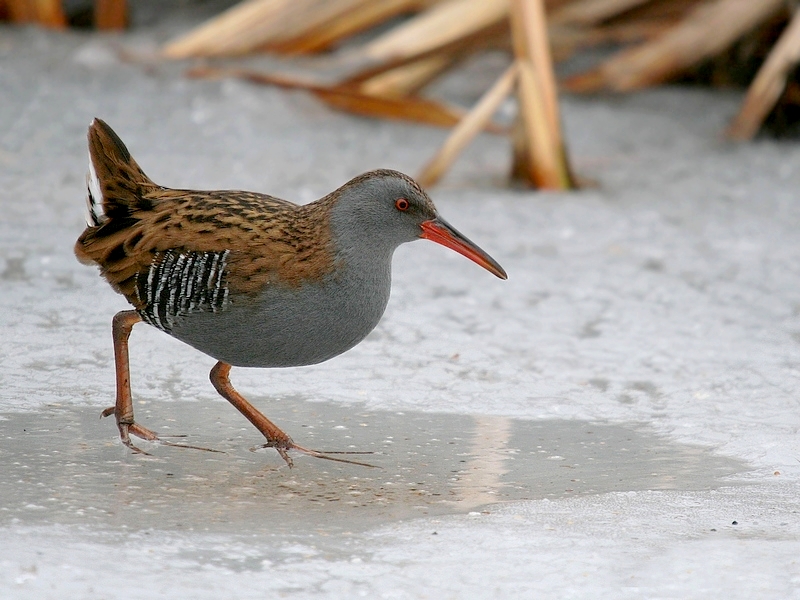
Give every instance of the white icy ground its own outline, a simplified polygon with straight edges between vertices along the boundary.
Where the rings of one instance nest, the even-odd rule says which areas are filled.
[[[335,114],[308,96],[231,81],[195,81],[181,77],[182,67],[146,60],[169,25],[114,38],[0,28],[0,598],[261,598],[265,597],[396,598],[800,598],[800,147],[794,142],[761,141],[736,147],[720,142],[720,132],[738,105],[739,96],[684,89],[664,89],[625,98],[563,99],[566,133],[575,170],[599,185],[576,193],[556,194],[509,190],[502,185],[509,153],[505,139],[483,136],[432,195],[444,216],[498,259],[510,276],[502,283],[463,258],[425,241],[404,246],[395,254],[393,298],[378,330],[351,352],[317,367],[279,371],[234,369],[233,383],[269,414],[304,409],[303,426],[282,421],[299,442],[328,422],[323,444],[380,445],[380,472],[301,458],[290,473],[273,452],[248,453],[259,437],[214,392],[206,378],[213,360],[141,324],[134,331],[131,344],[134,395],[139,419],[156,430],[191,434],[193,443],[224,447],[227,456],[150,445],[154,458],[131,456],[117,441],[113,423],[96,417],[114,398],[110,317],[126,303],[71,253],[82,227],[87,124],[98,115],[115,128],[145,171],[160,184],[176,187],[253,189],[306,203],[367,169],[386,166],[414,174],[441,143],[446,131]],[[595,427],[608,432],[613,484],[584,483],[572,468],[602,480],[584,443],[568,439]],[[441,85],[450,98],[470,104],[497,72],[490,61]],[[416,459],[419,447],[426,486],[386,498],[395,478]],[[533,456],[554,473],[537,483]],[[547,443],[525,433],[541,421]],[[346,414],[372,419],[349,429]],[[119,60],[119,46],[144,62]],[[426,453],[424,439],[449,440]],[[330,498],[314,498],[314,487],[332,489]],[[347,498],[371,497],[361,508]],[[392,454],[393,442],[412,444]],[[421,506],[412,492],[429,494]]]

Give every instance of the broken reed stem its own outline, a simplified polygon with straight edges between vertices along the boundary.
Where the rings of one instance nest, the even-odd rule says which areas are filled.
[[[340,40],[388,20],[401,14],[419,8],[419,0],[325,0],[325,6],[328,10],[327,14],[318,10],[316,18],[307,20],[307,27],[301,29],[284,40],[279,40],[272,49],[278,52],[298,54],[316,52],[327,49]]]
[[[800,61],[800,11],[796,11],[762,66],[750,86],[742,106],[726,133],[730,139],[742,141],[754,137],[768,114],[779,100],[786,86],[787,78],[792,70]]]
[[[443,71],[449,68],[455,61],[455,56],[448,54],[442,53],[423,58],[417,61],[401,65],[370,77],[355,85],[363,92],[371,95],[393,97],[401,97],[415,93]]]
[[[535,73],[542,88],[542,94],[547,118],[552,126],[552,134],[557,145],[562,144],[558,103],[557,87],[552,65],[547,24],[542,0],[517,0],[515,10],[519,11],[518,16],[524,27],[526,41],[525,46],[526,56],[519,57],[523,60],[530,59]]]
[[[126,0],[94,0],[94,24],[97,29],[106,30],[121,30],[125,28],[127,24],[127,4]]]
[[[488,28],[504,19],[508,12],[508,0],[447,0],[436,5],[366,44],[358,53],[376,62],[391,61],[421,55],[445,46]]]
[[[482,29],[465,33],[465,35],[431,47],[429,43],[425,41],[425,48],[409,48],[401,57],[386,61],[382,60],[376,61],[366,56],[361,49],[349,53],[348,61],[355,64],[360,65],[360,70],[342,81],[341,85],[353,85],[358,86],[393,70],[421,62],[427,59],[437,57],[446,57],[453,63],[466,59],[469,55],[484,50],[509,47],[508,25],[506,21],[501,21]]]
[[[548,41],[543,0],[511,0],[511,20],[512,40],[519,71],[518,88],[518,101],[521,118],[517,120],[516,127],[523,129],[515,135],[513,176],[538,188],[558,190],[571,189],[574,184],[568,164],[562,138],[557,92]]]
[[[578,28],[553,26],[549,28],[553,58],[556,63],[566,60],[579,51],[602,45],[615,44],[619,45],[645,42],[663,34],[671,25],[659,22],[632,22],[592,28]]]
[[[168,43],[163,50],[165,57],[177,59],[201,56],[228,56],[266,50],[282,53],[305,53],[323,50],[340,40],[403,13],[420,10],[433,0],[247,0],[236,5],[184,35]]]
[[[575,0],[554,11],[549,20],[551,24],[588,26],[595,25],[629,10],[633,9],[653,1],[654,0]]]
[[[66,27],[67,21],[61,4],[61,0],[5,0],[5,4],[11,21],[20,23],[31,22],[37,23],[43,26],[51,28],[61,29]]]
[[[428,162],[417,179],[423,186],[433,186],[450,167],[457,157],[476,135],[485,128],[500,105],[511,92],[518,75],[518,69],[516,61],[507,69],[495,83],[480,99],[469,113],[459,122],[435,156]]]
[[[374,96],[362,92],[351,86],[336,85],[330,86],[290,76],[266,73],[245,69],[202,67],[197,67],[186,71],[189,77],[210,78],[235,77],[255,83],[274,86],[286,89],[299,89],[308,91],[333,108],[363,116],[411,121],[441,127],[453,127],[463,118],[465,111],[459,107],[416,96],[397,98]],[[493,133],[505,133],[505,129],[492,123],[487,123],[486,130]]]
[[[181,59],[193,57],[243,54],[253,49],[266,37],[272,35],[275,29],[275,19],[289,4],[291,0],[246,0],[226,10],[182,36],[168,43],[163,50],[164,57],[175,59]]]
[[[566,189],[569,185],[563,185],[558,162],[558,151],[553,142],[550,123],[549,123],[542,98],[543,93],[536,74],[530,62],[519,60],[520,73],[518,85],[518,100],[520,115],[516,125],[521,131],[514,148],[515,155],[512,176],[520,181],[538,188],[549,189]]]
[[[596,91],[604,88],[620,92],[631,91],[662,83],[682,71],[727,48],[743,35],[768,19],[785,6],[785,0],[716,0],[712,2],[701,3],[676,25],[654,40],[616,54],[595,70],[569,78],[564,84],[566,88],[575,91]]]

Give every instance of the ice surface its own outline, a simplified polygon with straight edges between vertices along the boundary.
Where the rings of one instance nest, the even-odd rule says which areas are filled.
[[[641,427],[636,428],[574,420],[515,420],[497,417],[364,410],[362,406],[295,401],[291,410],[284,406],[269,410],[270,415],[312,448],[371,452],[356,459],[370,461],[376,469],[352,468],[299,455],[296,469],[289,471],[272,449],[266,457],[248,452],[248,446],[259,441],[255,431],[222,401],[189,411],[176,402],[166,411],[147,403],[137,412],[140,420],[160,422],[161,435],[184,434],[173,442],[212,446],[216,453],[146,445],[152,457],[133,456],[109,438],[110,428],[98,426],[96,410],[47,408],[33,413],[9,413],[0,424],[0,436],[4,441],[4,469],[0,477],[0,523],[91,525],[96,528],[123,527],[129,530],[167,530],[236,533],[243,531],[290,535],[362,531],[391,520],[483,510],[496,503],[543,498],[552,499],[617,491],[716,489],[733,484],[746,466],[736,461],[712,455],[703,447],[675,444]]]
[[[133,456],[119,445],[112,422],[96,418],[114,397],[110,318],[126,304],[91,269],[75,262],[71,246],[82,229],[87,125],[95,115],[109,121],[153,180],[168,186],[255,189],[306,203],[369,168],[384,167],[415,173],[446,136],[441,130],[360,119],[331,112],[308,96],[229,81],[193,81],[181,77],[183,65],[163,65],[146,56],[179,20],[110,38],[22,29],[0,29],[0,482],[0,598],[311,597],[800,598],[799,526],[800,429],[800,146],[770,141],[729,147],[718,136],[740,99],[736,95],[670,88],[622,98],[563,99],[565,124],[575,169],[599,185],[573,194],[540,194],[499,188],[509,161],[507,143],[491,136],[478,139],[433,196],[444,216],[498,259],[510,275],[503,283],[454,253],[427,243],[409,244],[396,252],[392,301],[380,326],[362,345],[322,366],[276,371],[234,369],[232,382],[300,441],[378,451],[376,471],[304,459],[289,473],[272,453],[246,451],[259,442],[254,430],[215,394],[207,379],[212,360],[142,324],[131,337],[132,382],[138,419],[162,433],[175,431],[224,455],[155,446],[153,459]],[[442,92],[466,104],[495,73],[480,65],[442,85]]]

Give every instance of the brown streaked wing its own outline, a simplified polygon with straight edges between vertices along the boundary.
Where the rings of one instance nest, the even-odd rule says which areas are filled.
[[[203,253],[229,251],[226,277],[227,285],[233,293],[256,294],[268,281],[280,281],[289,285],[299,285],[304,280],[317,278],[332,268],[328,211],[319,203],[303,206],[262,194],[238,191],[199,191],[156,188],[145,195],[123,223],[113,219],[101,226],[88,228],[80,238],[76,250],[80,258],[98,263],[105,278],[136,307],[144,308],[136,292],[136,278],[146,274],[157,254],[169,251]]]

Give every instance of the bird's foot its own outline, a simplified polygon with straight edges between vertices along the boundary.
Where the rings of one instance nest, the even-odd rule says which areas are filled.
[[[126,423],[120,422],[118,418],[117,424],[120,434],[120,438],[123,444],[137,454],[141,454],[151,456],[150,453],[134,445],[130,438],[131,434],[147,441],[156,442],[165,445],[174,447],[194,449],[203,451],[219,453],[225,452],[213,449],[199,446],[177,443],[164,439],[164,437],[183,438],[187,436],[178,434],[166,436],[160,436],[156,433],[134,422]],[[112,406],[102,411],[101,418],[115,414],[115,407]]]
[[[293,468],[293,461],[287,451],[294,450],[316,458],[351,464],[373,468],[381,468],[376,465],[342,458],[330,455],[335,454],[339,455],[346,454],[350,455],[357,454],[361,455],[366,454],[373,454],[373,452],[367,451],[320,451],[309,449],[295,444],[287,435],[286,439],[269,441],[265,444],[251,448],[251,452],[264,448],[274,448],[284,460],[287,464],[289,468]]]

